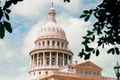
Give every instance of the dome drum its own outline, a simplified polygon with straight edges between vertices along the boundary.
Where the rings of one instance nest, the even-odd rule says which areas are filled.
[[[36,68],[40,69],[45,68],[43,69],[52,68],[50,69],[55,68],[53,69],[60,67],[64,67],[62,66],[68,65],[72,63],[72,54],[73,56],[72,52],[68,51],[54,50],[35,50],[30,53],[32,62],[31,66],[34,70]]]
[[[50,49],[48,48],[53,49],[68,49],[68,42],[66,40],[53,38],[42,38],[44,39],[40,39],[36,41],[35,42],[35,46],[36,44],[35,48],[38,49],[45,49],[43,48],[47,49],[46,48]]]

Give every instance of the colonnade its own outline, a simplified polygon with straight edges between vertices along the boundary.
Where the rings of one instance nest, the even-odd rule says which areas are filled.
[[[72,63],[72,55],[64,54],[66,53],[56,52],[40,52],[42,53],[37,53],[32,55],[31,58],[32,58],[31,61],[32,59],[31,64],[32,67],[41,66],[54,66],[52,65],[60,66],[64,66]]]

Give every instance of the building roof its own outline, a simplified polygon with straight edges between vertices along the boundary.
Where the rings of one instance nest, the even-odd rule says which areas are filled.
[[[88,76],[85,77],[81,76],[78,74],[69,73],[59,72],[55,72],[51,73],[51,74],[44,77],[45,76],[41,77],[41,80],[46,79],[54,78],[55,80],[59,79],[60,80],[100,80],[102,78],[100,77],[86,77]]]
[[[92,70],[102,71],[102,68],[98,66],[92,62],[91,61],[87,61],[79,64],[71,65],[71,66],[77,69],[88,69],[88,68]]]

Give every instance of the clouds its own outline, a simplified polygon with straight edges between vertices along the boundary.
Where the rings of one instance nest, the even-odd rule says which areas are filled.
[[[26,77],[24,75],[28,74],[27,73],[28,68],[26,67],[28,67],[27,64],[25,64],[28,59],[23,56],[23,54],[21,54],[21,52],[20,48],[15,46],[12,41],[12,43],[11,44],[10,40],[9,40],[3,39],[5,40],[0,40],[0,56],[1,54],[0,59],[0,66],[1,64],[0,69],[0,79],[3,80],[1,79],[6,80],[17,80],[15,79],[19,80],[16,78],[20,78],[20,77],[24,76],[24,80]]]
[[[39,15],[39,12],[43,12],[44,8],[41,7],[45,7],[47,3],[47,1],[41,0],[35,0],[37,1],[31,0],[24,0],[24,1],[19,3],[14,7],[13,8],[14,14],[25,16],[32,16],[30,15],[34,16]]]
[[[14,7],[12,7],[13,13],[14,14],[22,16],[30,17],[31,16],[39,16],[40,14],[40,16],[46,12],[47,12],[48,8],[49,6],[50,8],[50,0],[24,0],[24,1],[19,3]],[[71,0],[71,3],[67,3],[67,4],[62,1],[64,0],[52,0],[54,1],[54,5],[55,7],[59,7],[60,9],[60,10],[64,12],[65,11],[70,14],[75,16],[79,14],[80,10],[80,0]]]
[[[0,70],[0,80],[26,80],[27,76],[27,72],[29,65],[29,55],[28,55],[30,51],[34,46],[34,42],[37,38],[39,35],[40,31],[39,31],[41,26],[43,25],[46,20],[47,16],[47,12],[50,5],[49,6],[49,1],[51,0],[24,0],[24,1],[19,3],[14,7],[13,5],[12,10],[12,22],[14,30],[12,31],[14,31],[10,37],[11,37],[10,40],[0,40],[0,54],[3,56],[0,56],[0,65],[1,63]],[[89,7],[90,4],[91,6],[90,0],[86,0],[90,2],[89,3],[87,2],[83,3],[84,0],[71,0],[71,3],[63,3],[63,0],[54,0],[54,4],[57,14],[57,19],[58,23],[62,24],[62,28],[65,30],[67,39],[68,39],[69,43],[69,48],[74,52],[75,56],[74,55],[74,60],[79,60],[77,61],[82,62],[82,59],[79,59],[78,56],[77,56],[82,46],[81,44],[80,44],[82,40],[82,35],[83,37],[86,33],[86,30],[90,28],[89,26],[91,26],[91,22],[84,22],[83,20],[79,19],[80,11],[84,8]],[[91,60],[102,67],[104,70],[104,74],[109,76],[113,75],[112,69],[112,65],[113,67],[116,60],[113,56],[104,55],[107,54],[103,52],[105,52],[103,49],[102,55],[99,57],[97,57],[93,56]],[[93,4],[96,5],[96,3]],[[6,69],[7,67],[7,71]]]

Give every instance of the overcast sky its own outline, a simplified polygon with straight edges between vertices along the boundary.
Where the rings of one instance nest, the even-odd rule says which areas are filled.
[[[47,21],[47,13],[50,6],[50,0],[24,0],[23,2],[19,3],[15,6],[13,6],[11,7],[12,11],[11,16],[11,22],[13,29],[13,33],[11,34],[5,33],[7,34],[5,38],[2,40],[0,40],[0,80],[27,80],[28,75],[30,58],[28,54],[34,44],[34,40],[39,36],[40,28],[45,21]],[[84,22],[83,19],[79,19],[80,13],[85,9],[93,8],[98,4],[100,0],[71,0],[71,3],[63,3],[63,0],[53,0],[54,2],[54,6],[56,10],[57,14],[56,18],[58,23],[60,23],[62,27],[65,31],[66,32],[66,36],[69,42],[69,48],[73,51],[74,55],[74,59],[72,60],[76,60],[80,63],[84,61],[83,60],[78,58],[77,56],[82,46],[80,43],[82,40],[82,36],[86,34],[86,30],[89,29],[92,24],[93,21],[92,20],[88,22]],[[108,47],[107,45],[106,48],[102,50],[101,51],[102,54],[98,57],[94,56],[92,56],[91,61],[93,62],[102,68],[103,68],[103,75],[106,76],[114,76],[113,67],[118,59],[120,58],[120,56],[105,55],[105,49],[109,48]]]

